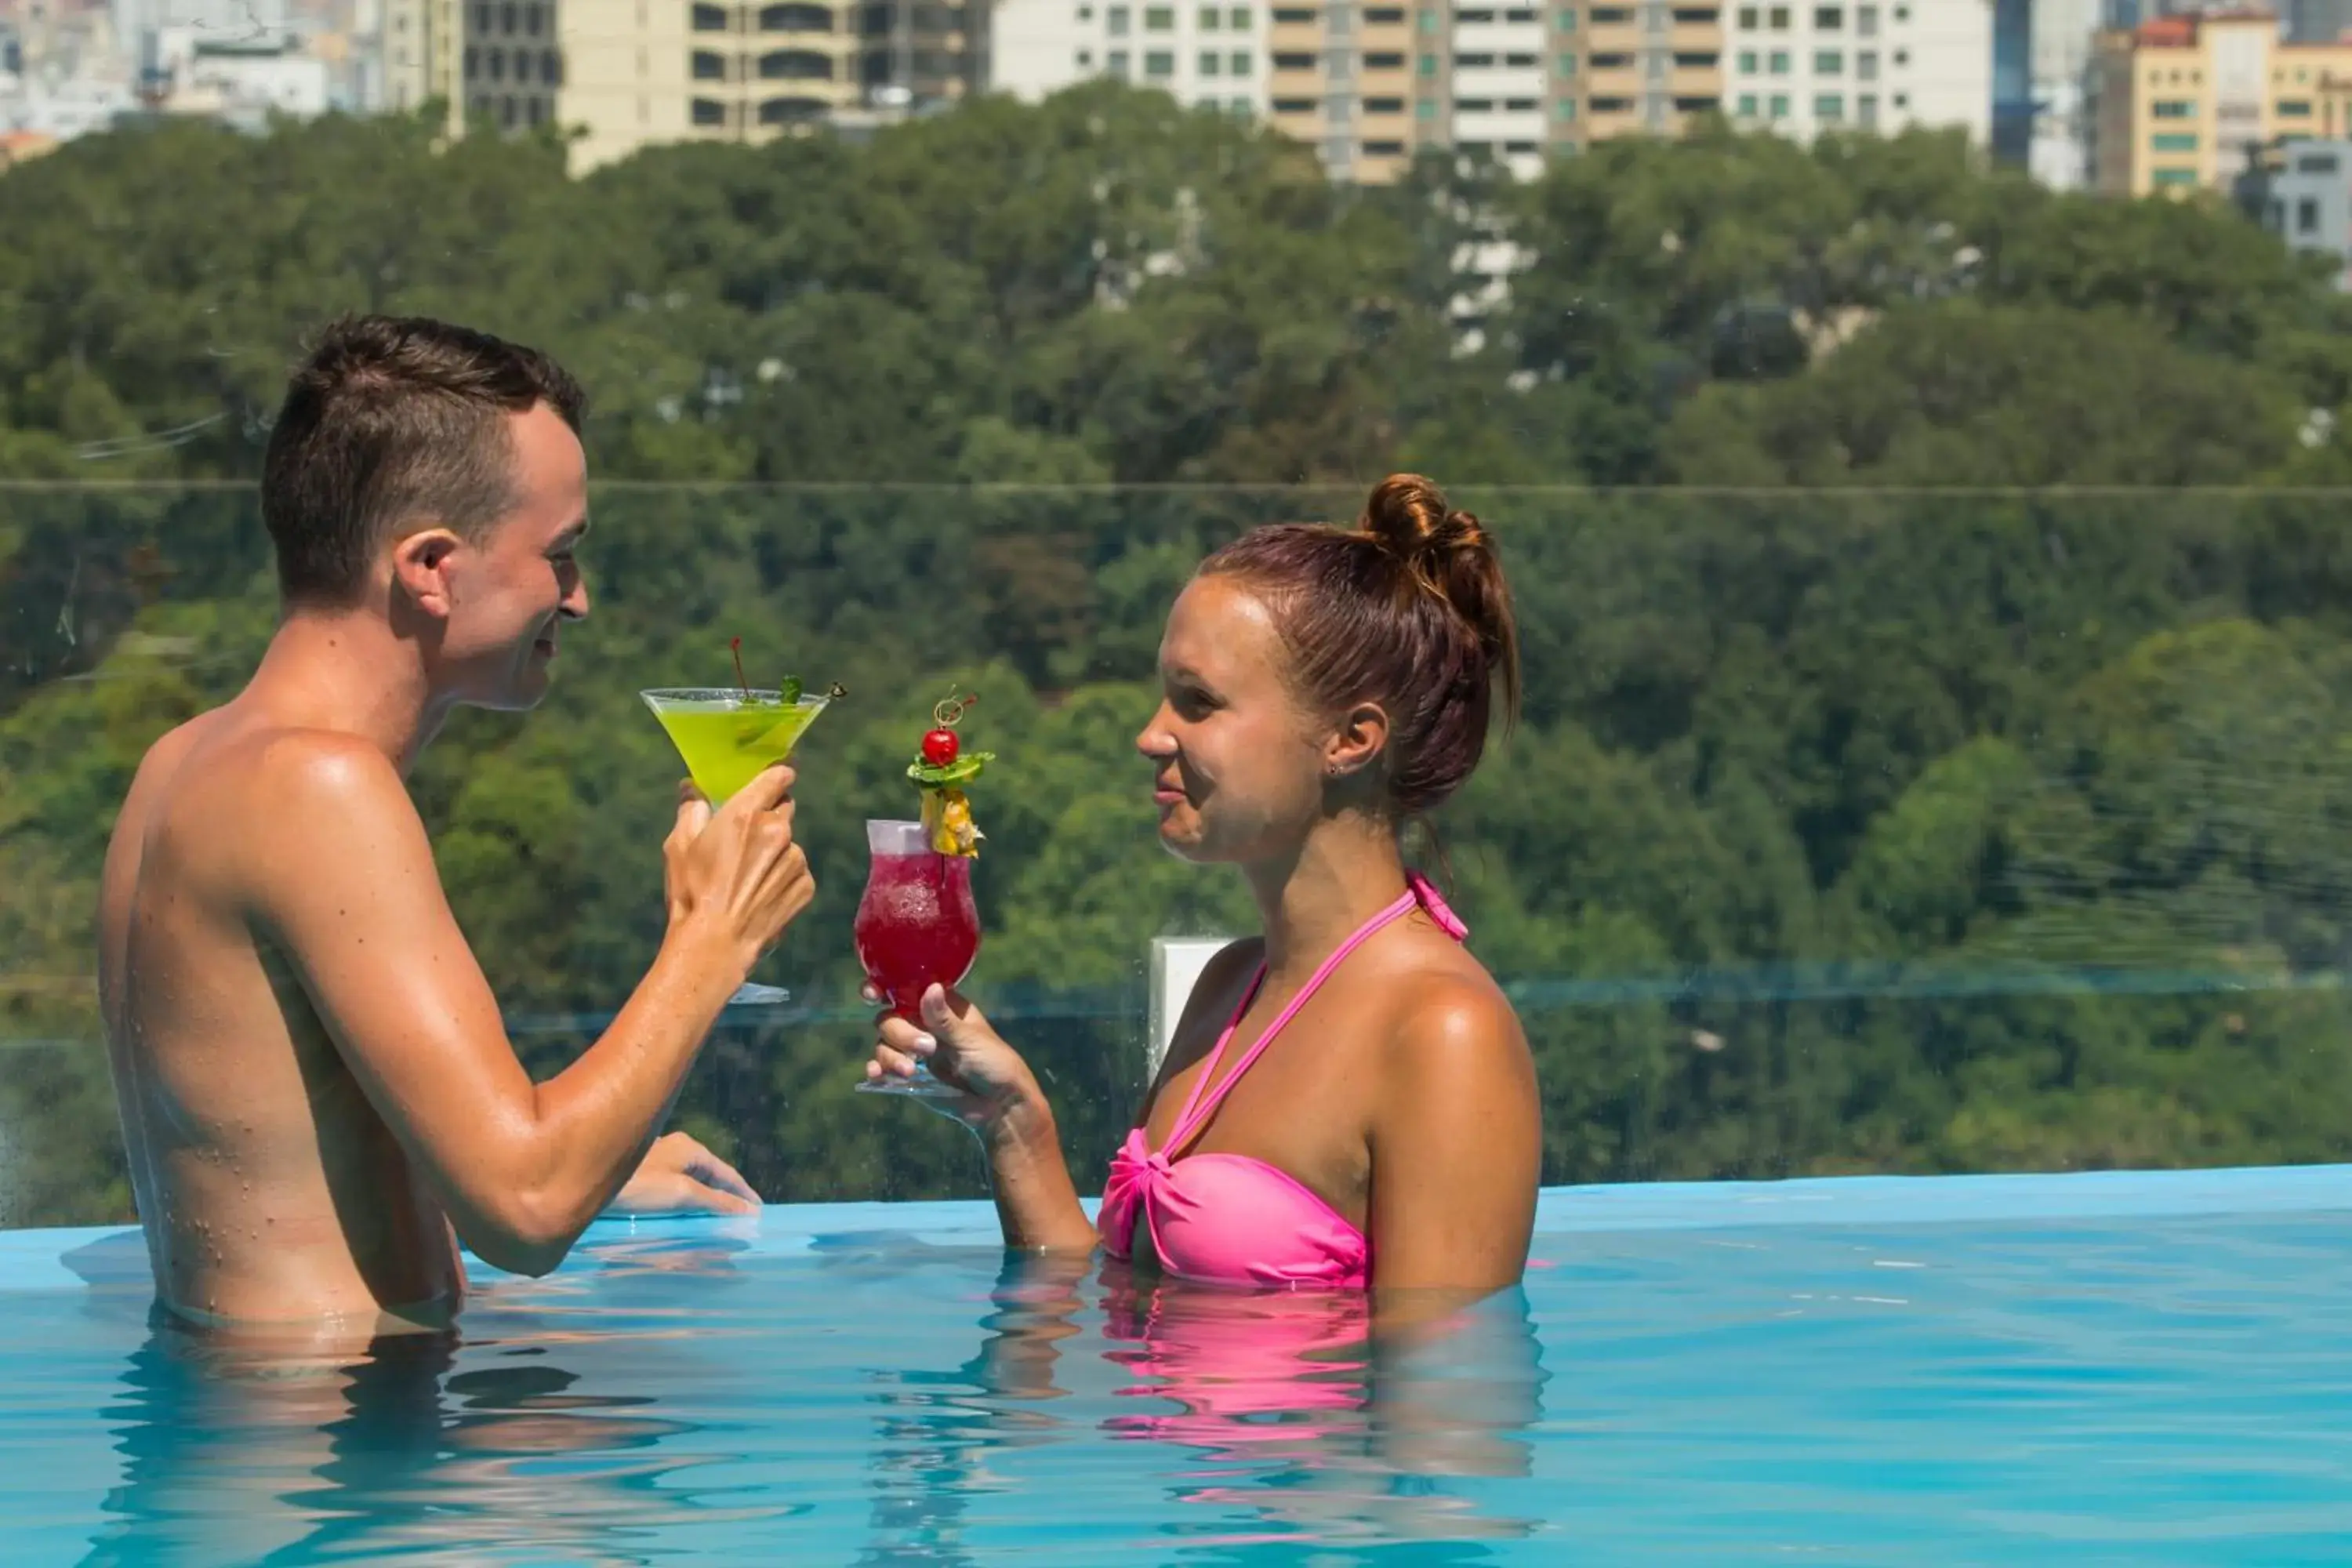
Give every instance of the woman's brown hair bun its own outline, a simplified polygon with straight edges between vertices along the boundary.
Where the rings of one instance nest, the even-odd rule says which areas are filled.
[[[1507,719],[1517,715],[1519,692],[1516,628],[1507,584],[1490,537],[1475,514],[1453,508],[1444,491],[1431,479],[1402,472],[1384,479],[1370,491],[1359,527],[1392,552],[1421,583],[1446,602],[1475,633],[1493,679],[1502,688]]]
[[[1435,483],[1417,475],[1399,474],[1375,486],[1354,531],[1313,523],[1262,527],[1211,555],[1200,572],[1244,577],[1265,595],[1297,664],[1293,679],[1311,701],[1331,712],[1369,698],[1388,706],[1391,723],[1387,769],[1388,792],[1396,808],[1406,815],[1433,809],[1465,782],[1483,754],[1495,687],[1501,687],[1507,716],[1516,713],[1518,697],[1517,646],[1509,595],[1490,536],[1476,517],[1452,508]]]

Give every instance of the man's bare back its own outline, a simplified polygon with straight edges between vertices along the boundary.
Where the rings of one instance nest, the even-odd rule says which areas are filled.
[[[134,1186],[162,1300],[178,1313],[205,1322],[380,1316],[424,1326],[444,1321],[461,1300],[464,1279],[447,1223],[327,1035],[289,963],[252,923],[253,879],[274,853],[272,822],[254,807],[268,792],[269,768],[333,739],[289,730],[237,703],[191,721],[159,742],[142,763],[120,816],[103,873],[100,921],[100,986]]]
[[[771,768],[717,811],[688,787],[661,856],[670,921],[660,952],[606,1032],[562,1074],[534,1084],[513,1052],[489,987],[448,906],[404,775],[456,706],[528,710],[545,693],[561,628],[589,614],[576,549],[588,526],[577,387],[541,355],[439,323],[369,319],[333,328],[290,388],[268,458],[264,498],[289,611],[245,692],[159,740],[142,762],[117,820],[100,887],[99,983],[128,1162],[162,1302],[184,1317],[215,1323],[337,1325],[363,1334],[446,1322],[466,1289],[457,1242],[511,1271],[544,1273],[604,1207],[748,1211],[758,1202],[740,1176],[685,1135],[654,1136],[725,999],[814,894],[803,852],[793,843],[789,770]]]

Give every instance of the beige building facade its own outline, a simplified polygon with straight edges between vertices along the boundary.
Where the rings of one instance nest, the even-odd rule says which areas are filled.
[[[2337,138],[2352,132],[2352,44],[2282,43],[2276,17],[2253,11],[2171,16],[2099,37],[2094,52],[2089,92],[2093,185],[2105,194],[2126,195],[2228,189],[2271,142],[2282,138]]]

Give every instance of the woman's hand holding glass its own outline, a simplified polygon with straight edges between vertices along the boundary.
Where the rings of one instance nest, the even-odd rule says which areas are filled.
[[[941,1083],[957,1091],[953,1097],[934,1101],[937,1107],[985,1134],[1027,1121],[1045,1110],[1045,1101],[1034,1076],[1020,1054],[999,1036],[974,1005],[956,992],[934,983],[920,997],[921,1025],[909,1022],[886,1008],[877,1018],[877,1038],[865,1074],[869,1083],[912,1077],[919,1062]],[[860,993],[869,1004],[885,1000],[870,983]]]

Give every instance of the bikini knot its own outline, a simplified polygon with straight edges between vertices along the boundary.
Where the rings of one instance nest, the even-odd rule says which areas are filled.
[[[1465,941],[1468,934],[1468,927],[1451,908],[1437,889],[1425,877],[1416,871],[1407,874],[1408,884],[1414,896],[1433,921],[1457,942]]]

